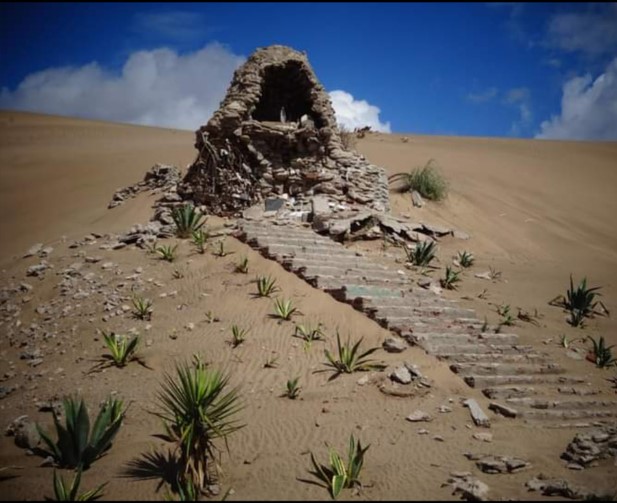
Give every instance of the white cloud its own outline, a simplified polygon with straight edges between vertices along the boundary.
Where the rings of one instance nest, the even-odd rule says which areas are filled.
[[[517,88],[513,88],[507,91],[503,99],[504,104],[513,106],[518,109],[519,117],[511,123],[510,133],[516,136],[520,135],[524,130],[530,126],[533,119],[533,113],[531,107],[530,92],[528,88],[524,87]]]
[[[232,79],[234,70],[245,61],[244,57],[236,55],[219,43],[212,43],[197,51],[181,55],[168,48],[134,52],[128,58],[118,76],[94,62],[80,67],[51,68],[28,75],[13,91],[3,87],[0,93],[0,108],[20,110],[145,125],[193,130],[206,123],[220,104]],[[362,100],[356,100],[346,91],[337,90],[329,93],[339,122],[350,128],[368,126],[377,131],[390,132],[390,123],[382,123],[379,119],[380,109]]]
[[[570,79],[563,85],[563,93],[561,103],[561,112],[559,116],[552,116],[550,120],[544,121],[540,124],[540,131],[535,138],[550,139],[596,140],[617,140],[617,56],[607,67],[604,73],[593,80],[591,75],[577,76]]]
[[[186,11],[167,11],[163,12],[147,12],[138,13],[134,16],[133,23],[133,30],[149,36],[164,37],[162,38],[181,40],[193,39],[202,35],[208,28],[203,15],[199,13]]]
[[[370,126],[373,131],[378,131],[387,133],[391,132],[390,122],[382,123],[379,118],[380,110],[377,106],[371,105],[366,100],[355,100],[351,94],[341,90],[336,90],[328,92],[339,124],[351,130],[362,127]]]
[[[477,93],[476,94],[470,93],[466,96],[468,100],[474,103],[482,103],[487,102],[495,98],[498,93],[497,87],[490,87],[486,91]]]
[[[579,51],[588,55],[598,55],[613,52],[617,46],[617,4],[593,5],[594,11],[561,13],[554,15],[549,21],[545,45],[563,50],[572,52]]]
[[[5,108],[138,124],[194,130],[206,122],[218,107],[232,78],[234,70],[244,62],[244,58],[233,53],[219,43],[212,43],[197,51],[181,55],[167,48],[132,53],[124,65],[120,75],[114,75],[95,62],[81,67],[67,67],[46,69],[27,76],[14,91],[4,88],[0,93],[0,108]]]

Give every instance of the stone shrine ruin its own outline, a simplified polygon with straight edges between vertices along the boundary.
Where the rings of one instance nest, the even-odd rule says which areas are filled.
[[[237,216],[246,208],[270,198],[286,199],[287,208],[310,208],[311,196],[322,194],[321,200],[335,210],[369,209],[379,212],[389,211],[388,182],[384,170],[371,164],[358,154],[345,150],[329,97],[312,70],[306,55],[285,46],[275,45],[259,49],[236,71],[225,98],[210,120],[196,132],[197,158],[178,187],[178,194],[184,199],[205,207],[208,212],[222,216]]]

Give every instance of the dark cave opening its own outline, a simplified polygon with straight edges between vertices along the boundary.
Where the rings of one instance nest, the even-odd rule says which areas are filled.
[[[260,100],[252,114],[252,118],[258,121],[270,121],[277,122],[281,121],[281,110],[284,106],[287,122],[298,122],[302,116],[306,114],[313,119],[317,128],[324,127],[323,119],[313,111],[310,92],[311,88],[311,83],[308,78],[300,63],[293,61],[289,61],[281,66],[270,66],[265,69]]]

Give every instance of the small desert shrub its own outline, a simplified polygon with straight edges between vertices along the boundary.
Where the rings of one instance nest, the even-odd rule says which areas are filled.
[[[590,317],[593,313],[594,309],[598,303],[594,297],[602,295],[594,292],[602,287],[587,288],[586,278],[584,278],[578,286],[574,288],[572,276],[570,274],[570,287],[566,294],[565,305],[566,309],[570,311],[570,324],[575,327],[582,326],[585,317]]]
[[[225,248],[225,240],[223,239],[218,242],[219,246],[217,251],[213,252],[215,256],[222,257],[224,257],[232,253]]]
[[[339,454],[332,448],[328,446],[329,458],[329,465],[318,464],[312,452],[311,453],[311,461],[313,465],[313,469],[310,473],[323,482],[328,488],[333,499],[336,499],[340,493],[344,488],[350,488],[361,484],[359,478],[364,462],[364,457],[370,445],[362,447],[360,440],[356,441],[352,433],[350,438],[347,456],[347,465],[343,460]]]
[[[242,427],[234,417],[242,409],[237,388],[229,389],[229,377],[218,370],[186,364],[176,365],[175,375],[166,374],[158,398],[160,405],[160,411],[153,413],[164,421],[169,439],[175,442],[179,453],[179,466],[182,471],[180,480],[183,484],[189,481],[200,491],[204,490],[210,479],[210,461],[215,459],[216,449],[215,441],[220,438],[226,441],[228,436]]]
[[[274,302],[275,312],[273,316],[279,318],[283,320],[290,320],[293,315],[299,313],[298,308],[294,307],[292,301],[288,300],[280,299],[276,298]]]
[[[366,358],[380,348],[374,347],[360,353],[360,345],[363,339],[362,338],[352,346],[349,338],[346,344],[341,344],[340,335],[337,329],[337,353],[338,358],[336,358],[325,348],[324,353],[328,361],[325,365],[335,370],[335,376],[341,373],[352,373],[358,371],[365,371],[378,368],[381,366],[372,362],[374,361]]]
[[[37,425],[37,429],[43,441],[49,449],[48,453],[52,456],[57,464],[62,467],[86,469],[109,448],[121,425],[126,411],[122,409],[123,404],[121,400],[109,398],[105,401],[98,414],[92,429],[90,431],[90,422],[86,406],[83,400],[67,397],[63,401],[65,420],[65,427],[61,424],[56,412],[54,410],[53,415],[58,441],[54,443],[48,435]]]
[[[194,230],[191,234],[193,243],[196,247],[199,254],[204,254],[206,248],[205,246],[210,234],[202,229],[197,229],[199,230]]]
[[[612,356],[612,349],[615,345],[607,346],[605,344],[604,337],[600,336],[599,340],[596,340],[591,337],[587,337],[592,343],[593,347],[589,352],[587,356],[588,360],[596,364],[597,368],[607,368],[613,366],[617,366],[617,359]]]
[[[356,134],[348,129],[347,126],[339,125],[339,130],[341,142],[345,150],[350,151],[355,149],[356,143]]]
[[[503,318],[501,320],[499,325],[512,326],[515,324],[515,319],[512,315],[510,311],[510,305],[506,304],[501,304],[503,305],[497,306],[497,314]]]
[[[284,395],[285,396],[291,399],[297,398],[300,392],[301,388],[298,384],[299,380],[299,377],[297,377],[287,381],[286,385],[286,389]]]
[[[182,206],[174,208],[172,212],[172,217],[176,226],[176,235],[180,238],[187,238],[191,236],[193,232],[197,231],[205,224],[205,220],[204,216],[197,212],[193,205],[189,203]]]
[[[460,277],[459,279],[460,271],[453,270],[450,266],[446,266],[445,277],[440,279],[440,283],[443,288],[448,289],[456,289],[456,283],[460,282]]]
[[[134,306],[133,315],[137,318],[143,320],[150,320],[153,312],[153,305],[151,300],[136,295],[132,298],[133,308]]]
[[[389,177],[389,182],[402,182],[402,186],[398,189],[402,192],[417,190],[423,197],[431,200],[438,201],[442,200],[446,197],[448,190],[448,184],[439,171],[434,165],[434,160],[430,159],[423,167],[416,168],[409,172],[397,173]]]
[[[495,281],[501,279],[502,275],[502,272],[497,270],[491,266],[489,266],[489,276],[491,280]]]
[[[67,485],[62,477],[57,475],[56,470],[54,470],[53,479],[55,501],[93,501],[103,496],[103,489],[107,483],[107,482],[99,486],[95,489],[79,494],[78,494],[80,482],[81,482],[82,469],[79,468],[69,487]]]
[[[266,361],[263,366],[265,368],[276,368],[278,364],[278,357],[276,356],[271,356],[266,359]]]
[[[258,291],[258,296],[263,297],[269,297],[273,293],[280,289],[276,286],[276,280],[268,276],[267,278],[263,276],[259,276],[256,280]]]
[[[238,264],[236,264],[235,271],[236,272],[246,274],[248,273],[248,257],[242,257],[242,258]]]
[[[297,324],[295,328],[294,336],[303,339],[305,342],[305,349],[309,348],[313,341],[318,340],[324,340],[324,333],[322,329],[322,324],[318,323],[316,327],[312,325],[307,323],[308,324]]]
[[[403,246],[407,256],[407,261],[417,266],[428,266],[432,260],[436,259],[436,255],[437,246],[435,241],[425,241],[419,242],[411,250],[405,246]]]
[[[110,356],[114,363],[118,367],[125,367],[134,357],[137,345],[139,341],[139,336],[135,335],[132,339],[128,340],[127,336],[112,333],[110,334],[103,332],[103,336],[105,344],[111,353]]]
[[[160,255],[162,259],[169,262],[173,262],[176,258],[176,251],[178,244],[174,246],[168,245],[162,245],[156,248],[156,252]]]
[[[466,251],[459,251],[456,258],[459,264],[462,268],[467,268],[472,266],[475,260],[474,255]]]
[[[241,329],[238,325],[234,325],[231,327],[232,335],[232,339],[231,343],[234,348],[238,346],[244,342],[247,334],[249,330],[245,329]]]

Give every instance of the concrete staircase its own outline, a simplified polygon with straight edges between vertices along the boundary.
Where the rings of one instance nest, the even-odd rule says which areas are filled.
[[[547,355],[529,346],[519,344],[517,334],[483,332],[484,324],[472,310],[459,307],[456,302],[415,286],[406,276],[347,249],[342,245],[307,228],[252,221],[240,221],[238,237],[266,257],[277,262],[315,287],[323,290],[339,301],[348,303],[381,325],[423,348],[427,353],[449,362],[451,370],[459,375],[470,387],[479,388],[490,401],[489,408],[509,417],[523,419],[525,423],[550,427],[593,427],[603,420],[617,417],[617,400],[598,398],[599,392],[584,385],[585,380],[565,373],[565,369],[550,361]]]

